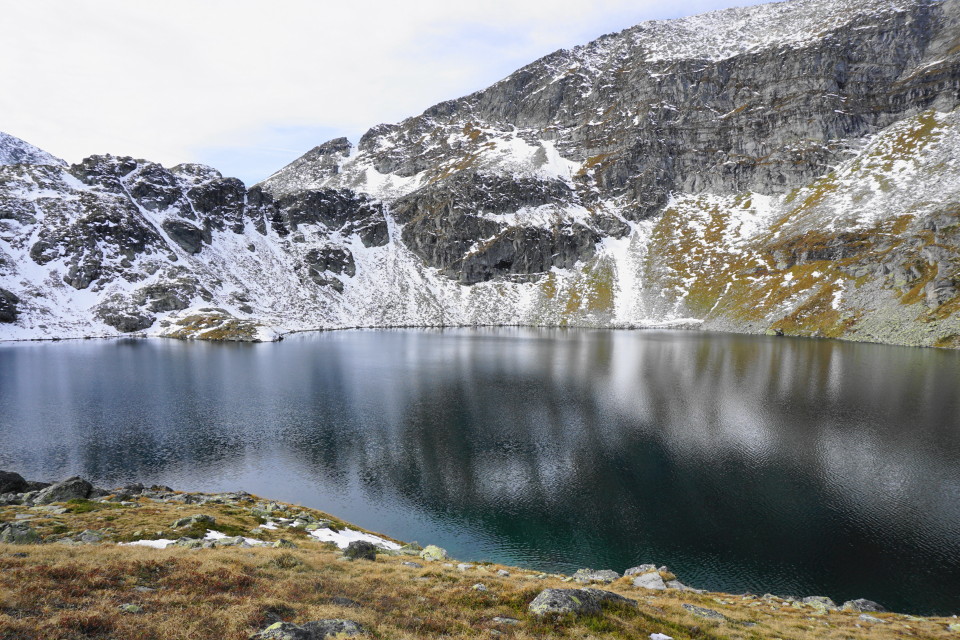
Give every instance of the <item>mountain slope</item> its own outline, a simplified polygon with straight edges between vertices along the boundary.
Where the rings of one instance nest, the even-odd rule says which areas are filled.
[[[355,147],[344,138],[322,144],[251,189],[206,167],[183,165],[169,169],[137,159],[96,156],[68,168],[48,159],[0,167],[0,323],[0,337],[107,335],[133,331],[188,337],[258,339],[284,331],[323,327],[476,324],[632,326],[694,321],[721,330],[819,335],[908,344],[960,346],[956,229],[960,220],[960,0],[840,1],[796,0],[637,26],[537,61],[483,91],[434,106],[419,116],[370,129]]]

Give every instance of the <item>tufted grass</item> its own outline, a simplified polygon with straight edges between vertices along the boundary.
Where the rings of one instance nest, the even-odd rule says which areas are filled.
[[[727,595],[647,591],[633,587],[628,577],[602,587],[638,601],[638,609],[613,608],[598,616],[539,618],[528,615],[527,606],[542,589],[579,587],[560,576],[544,576],[528,570],[509,568],[510,577],[498,576],[501,565],[484,563],[462,572],[452,563],[423,563],[423,568],[402,566],[407,557],[379,556],[376,562],[342,560],[338,551],[305,535],[286,530],[259,533],[265,539],[294,538],[299,548],[154,549],[110,544],[71,546],[56,543],[25,546],[0,545],[0,640],[114,638],[128,640],[240,640],[280,619],[299,623],[322,618],[350,618],[366,626],[372,639],[487,638],[499,633],[505,638],[647,639],[651,633],[663,633],[679,640],[757,640],[761,638],[846,640],[853,639],[949,638],[948,618],[914,618],[893,614],[874,614],[886,623],[870,625],[853,613],[834,612],[819,616],[810,607],[796,608],[781,600]],[[212,514],[223,527],[252,528],[259,522],[246,508],[233,505],[188,505],[142,500],[134,507],[38,517],[29,523],[50,539],[88,529],[108,529],[107,538],[129,537],[136,531],[179,537],[167,528],[174,519],[201,513]],[[698,619],[680,607],[686,602],[721,612],[728,618],[721,622]],[[0,520],[13,519],[14,513],[35,513],[24,507],[0,508]],[[119,608],[125,604],[139,605],[143,613],[125,613]],[[359,602],[360,608],[337,605],[336,597]],[[519,619],[515,626],[493,622],[497,616]],[[486,592],[472,589],[478,581],[488,588]]]

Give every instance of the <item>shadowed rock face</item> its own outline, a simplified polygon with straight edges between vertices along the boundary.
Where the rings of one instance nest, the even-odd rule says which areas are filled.
[[[729,11],[673,23],[646,23],[570,51],[559,51],[533,63],[483,91],[441,104],[398,124],[375,126],[360,139],[359,161],[343,164],[347,151],[341,139],[318,147],[268,179],[263,187],[279,194],[296,192],[311,184],[363,186],[362,169],[405,178],[420,176],[419,187],[392,203],[397,219],[414,221],[404,229],[403,240],[429,265],[466,284],[519,274],[535,274],[590,258],[595,242],[569,224],[549,242],[540,234],[507,234],[521,242],[499,243],[494,255],[484,257],[484,243],[510,226],[472,219],[477,212],[506,213],[544,205],[563,207],[618,201],[619,217],[637,221],[658,214],[672,192],[730,194],[748,191],[780,195],[822,176],[858,146],[858,140],[902,118],[930,108],[949,109],[957,104],[960,78],[958,2],[908,2],[896,9],[873,2],[860,7],[811,2]],[[580,168],[560,182],[518,177],[514,159],[496,158],[496,141],[512,135],[534,148],[546,143]],[[705,40],[722,36],[727,28],[727,45],[671,47],[670,39]],[[530,174],[545,157],[521,160],[521,171]],[[784,23],[811,30],[808,39],[793,35]],[[612,228],[596,225],[606,235],[626,234],[626,226]],[[590,218],[605,218],[594,209]],[[764,40],[765,23],[772,34]]]

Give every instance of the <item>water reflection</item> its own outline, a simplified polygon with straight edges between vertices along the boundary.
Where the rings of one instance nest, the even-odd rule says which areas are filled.
[[[687,582],[708,588],[871,598],[905,610],[954,612],[960,608],[960,406],[960,361],[957,353],[828,342],[670,332],[495,330],[344,332],[297,336],[277,345],[204,345],[159,340],[0,346],[0,465],[39,479],[82,472],[107,484],[139,480],[212,490],[237,488],[315,506],[404,539],[442,541],[454,554],[567,570],[582,566],[622,568],[644,561],[668,562]]]

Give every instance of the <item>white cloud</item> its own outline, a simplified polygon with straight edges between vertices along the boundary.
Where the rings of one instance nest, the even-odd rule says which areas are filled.
[[[162,3],[125,0],[2,0],[5,54],[0,61],[0,130],[16,135],[70,161],[105,152],[149,158],[167,164],[215,159],[219,169],[253,182],[315,145],[338,134],[355,138],[370,126],[414,115],[434,103],[478,90],[542,55],[651,18],[675,17],[735,4],[734,0],[703,0],[667,6],[651,0],[489,0],[481,5],[438,0],[333,2],[224,0],[166,0]]]

